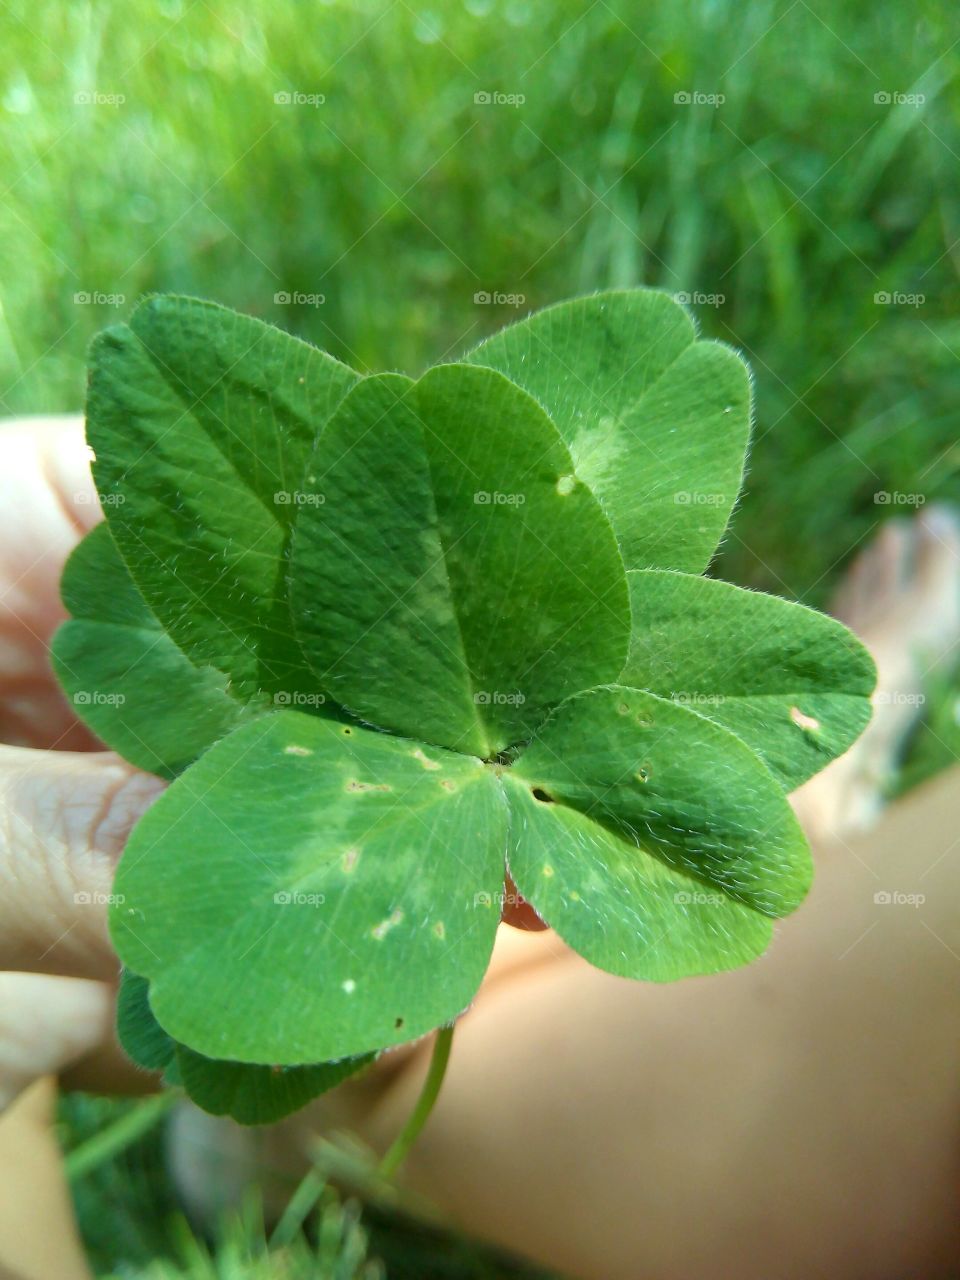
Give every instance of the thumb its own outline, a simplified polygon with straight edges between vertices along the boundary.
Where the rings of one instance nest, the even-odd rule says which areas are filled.
[[[110,752],[85,753],[51,752],[0,746],[0,968],[90,978],[114,978],[118,966],[109,942],[105,918],[116,864],[131,828],[164,787],[163,781],[140,771]]]

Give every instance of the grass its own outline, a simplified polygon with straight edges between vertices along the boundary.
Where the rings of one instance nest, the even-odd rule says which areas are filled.
[[[539,0],[435,0],[428,10],[402,0],[315,3],[207,0],[105,2],[7,0],[0,13],[0,387],[0,413],[49,412],[81,407],[86,342],[149,290],[178,290],[208,296],[296,331],[363,369],[416,370],[460,351],[517,314],[579,291],[646,283],[689,295],[704,332],[737,345],[751,360],[758,392],[755,443],[745,495],[716,570],[732,580],[821,604],[846,560],[877,523],[921,500],[960,499],[960,323],[955,304],[960,248],[960,49],[948,5],[887,0],[754,0],[677,0],[669,5],[610,0],[570,7]],[[170,1254],[172,1201],[151,1135],[92,1170],[76,1185],[82,1220],[101,1275],[122,1262],[127,1277],[165,1250],[153,1280],[188,1264]],[[498,1275],[443,1251],[435,1240],[419,1255],[409,1231],[380,1228],[390,1274]],[[957,756],[955,685],[938,693],[912,778]],[[74,1100],[69,1108],[71,1141],[83,1135],[93,1106],[100,1126],[117,1108]],[[103,1205],[124,1204],[111,1243],[98,1237]],[[675,100],[692,93],[724,96],[721,105]],[[514,303],[477,303],[478,293],[514,295]],[[474,101],[493,93],[525,98],[517,104]],[[277,93],[325,100],[282,103]],[[885,304],[877,294],[921,296]],[[247,1219],[230,1238],[250,1239]],[[914,94],[923,102],[875,99]]]
[[[537,0],[448,0],[425,11],[399,0],[346,4],[48,3],[38,38],[34,5],[12,0],[0,17],[7,65],[0,118],[0,169],[8,178],[0,203],[0,411],[78,408],[87,339],[149,290],[182,290],[214,297],[292,329],[362,367],[415,371],[470,344],[517,313],[578,291],[640,282],[724,301],[694,305],[705,331],[738,345],[751,359],[757,383],[758,428],[748,489],[718,569],[730,578],[817,602],[853,546],[889,511],[873,502],[878,491],[956,498],[960,492],[960,324],[953,305],[960,236],[958,55],[946,6],[858,0],[820,8],[804,0],[685,0],[654,6],[607,0],[573,9]],[[522,306],[474,304],[475,293],[522,294]],[[924,295],[922,306],[875,304],[878,292]],[[675,103],[676,93],[724,94],[722,106]],[[475,93],[524,95],[521,106],[474,103]],[[276,104],[276,93],[324,95],[323,105]],[[122,105],[74,103],[75,94],[124,95]],[[122,305],[74,303],[75,293],[124,297]],[[874,102],[882,94],[923,94],[923,105]],[[279,293],[324,297],[322,305],[274,303]]]

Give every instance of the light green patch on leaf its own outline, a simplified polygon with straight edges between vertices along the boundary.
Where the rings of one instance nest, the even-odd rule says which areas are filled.
[[[207,1058],[180,1044],[175,1051],[181,1083],[192,1100],[204,1110],[213,1115],[227,1115],[242,1125],[262,1125],[275,1123],[365,1068],[374,1060],[375,1054],[315,1065],[284,1067],[220,1061]]]
[[[802,832],[776,780],[750,750],[728,731],[672,702],[635,689],[615,686],[581,694],[560,706],[525,753],[503,776],[511,811],[509,870],[520,892],[571,947],[600,968],[623,976],[660,981],[729,969],[757,956],[770,940],[770,918],[789,913],[802,901],[812,875],[809,854]]]
[[[670,698],[728,728],[760,756],[788,790],[798,786],[850,746],[869,721],[876,674],[871,656],[848,629],[834,619],[795,603],[714,580],[666,572],[632,572],[628,574],[634,618],[630,655],[621,677],[622,682]]]
[[[506,837],[506,809],[492,770],[474,759],[362,729],[285,710],[248,723],[211,748],[159,798],[134,829],[114,882],[120,899],[111,911],[111,933],[122,960],[151,981],[151,1007],[170,1034],[205,1056],[263,1064],[313,1064],[360,1054],[409,1040],[457,1016],[473,998],[489,958],[500,913],[491,905],[502,887]]]
[[[139,305],[128,325],[106,329],[91,346],[86,435],[97,456],[93,471],[116,542],[147,602],[164,628],[197,665],[224,669],[243,698],[257,691],[313,693],[317,690],[293,636],[286,596],[286,560],[290,531],[298,504],[319,499],[304,471],[318,434],[357,375],[324,353],[260,321],[190,298],[156,297]]]
[[[572,482],[572,459],[549,419],[530,397],[491,369],[439,365],[416,383],[394,374],[366,379],[347,396],[322,436],[310,467],[327,498],[322,508],[301,510],[293,543],[291,601],[303,645],[322,685],[355,714],[382,727],[486,758],[529,737],[552,705],[584,687],[617,678],[629,639],[629,608],[624,571],[612,530],[588,487]]]
[[[614,527],[627,568],[666,568],[699,574],[711,560],[740,489],[750,426],[750,385],[747,367],[732,349],[712,341],[697,341],[694,324],[683,308],[664,292],[637,290],[603,293],[567,301],[541,311],[491,336],[464,359],[497,369],[531,394],[549,413],[572,454],[577,477],[594,490]]]
[[[146,1070],[164,1071],[173,1060],[176,1052],[176,1043],[157,1022],[149,1002],[149,982],[126,968],[122,972],[117,995],[117,1034],[122,1049],[133,1062]]]
[[[246,707],[232,696],[227,676],[212,666],[197,667],[165,632],[139,593],[104,523],[92,529],[70,555],[62,581],[62,600],[73,616],[56,631],[51,648],[53,667],[78,717],[109,746],[139,768],[169,778],[180,772],[210,745],[256,711],[263,698]]]

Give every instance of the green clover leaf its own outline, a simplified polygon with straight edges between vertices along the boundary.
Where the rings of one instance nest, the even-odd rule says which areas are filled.
[[[305,465],[318,433],[358,375],[324,353],[266,324],[202,301],[161,296],[139,305],[128,325],[105,330],[91,346],[86,434],[96,456],[94,475],[118,547],[150,609],[192,661],[224,670],[242,697],[262,690],[314,692],[315,687],[290,632],[285,579],[290,533],[298,506],[313,496],[303,489]]]
[[[749,371],[734,350],[713,341],[697,341],[693,319],[669,295],[649,289],[601,293],[564,302],[534,314],[487,339],[465,357],[469,362],[496,368],[531,394],[550,414],[572,454],[578,478],[595,490],[615,530],[627,568],[664,568],[700,573],[712,558],[741,487],[751,419]]]
[[[308,471],[326,498],[321,510],[302,510],[295,533],[291,575],[292,606],[304,648],[321,684],[363,719],[388,729],[487,758],[530,736],[550,707],[577,690],[616,677],[627,654],[631,616],[624,571],[611,528],[588,488],[576,482],[570,457],[553,425],[535,402],[502,376],[488,369],[449,365],[432,369],[417,384],[393,374],[364,380],[346,397],[321,437]]]
[[[254,1124],[285,1114],[390,1047],[452,1022],[469,1005],[491,956],[507,874],[551,926],[588,961],[623,976],[661,981],[731,968],[762,952],[774,919],[796,908],[810,881],[809,851],[784,794],[848,746],[868,719],[873,663],[844,627],[803,607],[696,576],[709,561],[740,486],[749,421],[749,380],[736,354],[696,338],[687,314],[668,296],[642,290],[575,300],[531,317],[416,381],[393,373],[364,378],[270,327],[192,299],[154,298],[94,344],[87,424],[108,525],[91,533],[69,561],[62,590],[72,616],[55,637],[55,669],[86,723],[131,761],[174,780],[134,828],[118,871],[110,931],[128,973],[120,994],[120,1037],[134,1059],[179,1081],[204,1108]]]

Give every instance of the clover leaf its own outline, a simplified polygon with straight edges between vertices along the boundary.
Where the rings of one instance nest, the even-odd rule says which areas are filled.
[[[810,857],[785,793],[846,748],[868,719],[873,666],[843,626],[800,606],[702,578],[740,486],[749,420],[749,380],[737,355],[697,340],[690,320],[670,297],[641,290],[572,301],[531,317],[416,381],[394,373],[363,378],[272,328],[193,299],[153,298],[94,345],[87,424],[108,525],[91,533],[66,566],[63,595],[72,615],[54,640],[55,666],[82,719],[128,759],[174,780],[135,826],[117,873],[111,932],[127,971],[120,999],[120,1035],[132,1057],[180,1082],[204,1108],[255,1124],[280,1116],[363,1066],[379,1051],[452,1023],[471,1002],[491,955],[507,876],[565,941],[593,964],[623,976],[660,981],[732,968],[763,951],[774,920],[797,907],[810,881]],[[446,1030],[438,1040],[440,1071],[450,1047]]]
[[[292,605],[305,651],[321,682],[339,701],[373,724],[485,758],[528,738],[550,707],[573,692],[616,677],[626,657],[630,631],[630,609],[623,567],[612,530],[592,492],[574,477],[572,461],[554,426],[534,401],[505,378],[488,369],[450,365],[435,367],[417,383],[392,375],[365,379],[346,397],[321,436],[308,470],[326,498],[321,512],[302,510],[295,530],[291,578]]]
[[[214,742],[263,704],[262,698],[247,705],[234,698],[227,674],[213,666],[196,666],[165,631],[140,594],[116,548],[106,523],[91,530],[70,556],[62,580],[62,596],[73,617],[57,630],[52,648],[53,667],[63,687],[90,727],[110,746],[141,769],[172,778]]]
[[[487,339],[465,357],[469,362],[496,368],[531,394],[550,414],[573,455],[577,476],[594,489],[615,529],[627,568],[667,568],[699,574],[710,562],[740,489],[750,428],[750,387],[747,367],[732,349],[714,341],[697,341],[693,319],[671,296],[650,289],[601,293],[564,302],[534,314]]]
[[[197,1105],[214,1115],[228,1115],[243,1125],[270,1124],[297,1110],[322,1093],[363,1070],[375,1059],[373,1054],[321,1064],[287,1068],[274,1065],[254,1065],[206,1058],[172,1039],[157,1022],[149,1002],[149,982],[127,968],[122,972],[117,999],[117,1029],[119,1042],[131,1060],[146,1070],[162,1072],[165,1083],[182,1086]]]
[[[798,604],[715,580],[668,572],[629,572],[634,624],[629,658],[620,680],[672,699],[732,730],[760,756],[788,790],[795,788],[847,749],[867,724],[876,671],[870,655],[840,622]]]
[[[194,662],[223,669],[242,697],[264,689],[287,692],[314,685],[289,631],[285,577],[290,534],[298,504],[313,496],[303,490],[305,465],[317,434],[358,375],[326,354],[260,321],[193,299],[157,297],[136,308],[129,325],[105,329],[91,348],[87,414],[87,438],[96,456],[94,475],[117,545],[147,603],[174,640]]]
[[[210,749],[166,791],[136,825],[118,871],[111,935],[123,960],[151,983],[150,1004],[160,1024],[175,1038],[209,1057],[289,1065],[344,1058],[412,1039],[461,1013],[479,985],[493,946],[506,847],[506,807],[494,773],[474,758],[438,749],[426,750],[412,741],[291,711],[280,711],[243,725]]]

